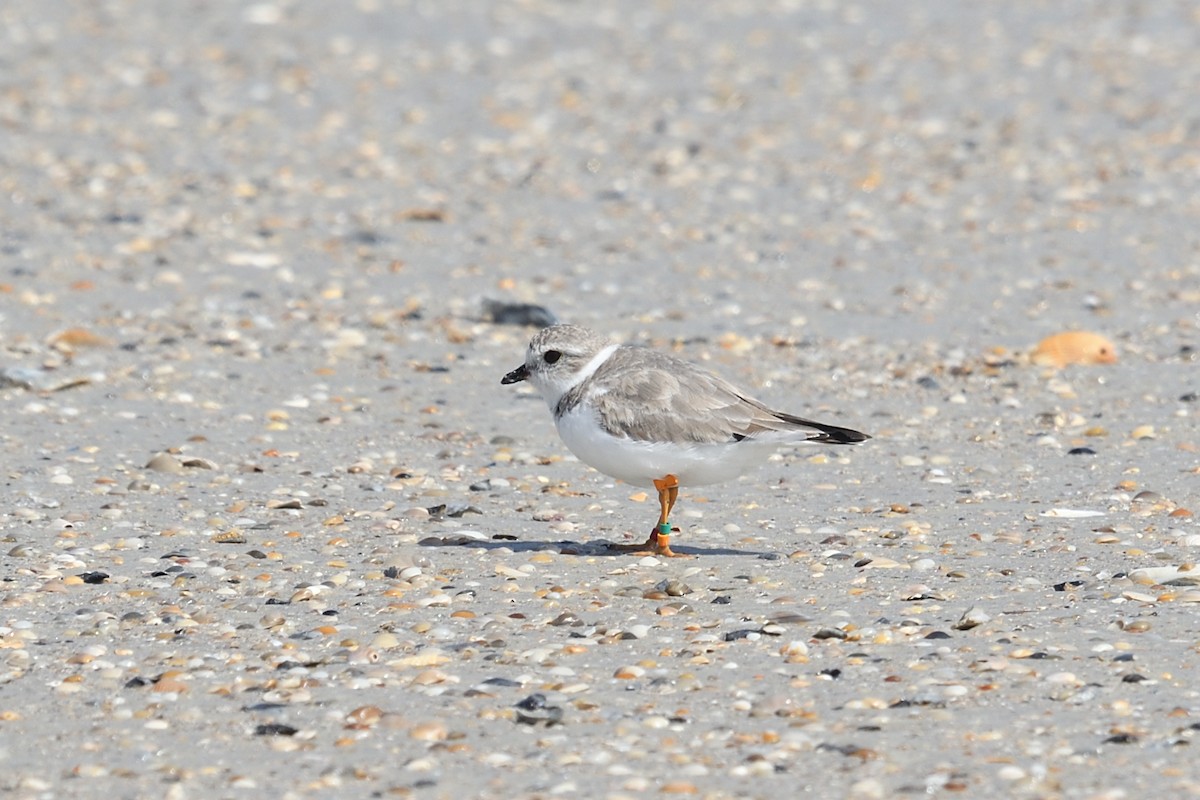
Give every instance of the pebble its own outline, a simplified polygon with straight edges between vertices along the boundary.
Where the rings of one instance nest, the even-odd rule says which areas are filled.
[[[0,367],[0,389],[10,387],[36,391],[48,390],[51,382],[49,375],[45,370],[29,367],[9,367]]]
[[[183,463],[172,455],[168,453],[158,453],[145,464],[145,468],[153,471],[174,474],[182,474],[185,470]]]
[[[656,584],[655,589],[671,597],[678,597],[693,593],[693,590],[687,584],[679,580],[673,579],[667,579]]]
[[[782,646],[779,650],[780,654],[788,661],[792,663],[806,663],[808,658],[809,652],[807,644],[802,641],[790,641]]]
[[[543,693],[534,693],[515,704],[517,723],[529,725],[543,725],[547,727],[562,723],[564,716],[564,711],[562,707],[550,704]]]
[[[1029,775],[1025,770],[1015,765],[1009,765],[1001,766],[997,773],[1002,780],[1013,782],[1025,779]]]
[[[1063,684],[1080,685],[1081,683],[1075,674],[1071,672],[1064,671],[1049,674],[1044,678],[1048,683],[1057,684]]]
[[[962,613],[958,621],[952,627],[957,630],[969,630],[990,621],[991,617],[976,606],[972,606]]]
[[[1095,510],[1082,509],[1054,508],[1041,513],[1040,515],[1044,517],[1071,519],[1079,519],[1104,516],[1104,512]]]
[[[862,798],[865,800],[882,800],[890,795],[888,790],[881,780],[874,778],[865,778],[856,781],[849,787],[850,795],[855,798]]]
[[[655,613],[661,616],[673,616],[679,614],[694,614],[696,610],[686,603],[678,602],[674,602],[665,604],[656,608]]]
[[[449,736],[449,731],[445,723],[438,721],[426,721],[415,724],[409,731],[410,738],[420,741],[433,742],[441,742],[446,740]]]
[[[1153,585],[1157,584],[1173,586],[1200,585],[1200,566],[1189,564],[1182,564],[1177,566],[1138,568],[1129,573],[1130,579],[1142,585]]]
[[[483,313],[486,319],[497,324],[506,325],[545,327],[554,324],[559,320],[554,313],[542,306],[536,304],[483,299]]]

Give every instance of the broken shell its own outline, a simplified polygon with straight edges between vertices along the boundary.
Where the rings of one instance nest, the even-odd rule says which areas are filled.
[[[447,740],[449,732],[445,724],[439,721],[429,721],[416,724],[410,729],[409,734],[411,738],[423,741],[430,741],[434,742]]]
[[[106,338],[86,329],[77,327],[63,330],[52,335],[47,339],[47,344],[59,351],[69,353],[81,348],[98,348],[111,346],[112,342]]]
[[[1081,331],[1071,331],[1052,335],[1042,340],[1030,355],[1030,359],[1034,364],[1061,368],[1073,364],[1111,364],[1117,361],[1116,349],[1110,340],[1098,334]]]

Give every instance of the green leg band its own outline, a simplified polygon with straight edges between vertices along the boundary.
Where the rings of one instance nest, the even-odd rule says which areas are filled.
[[[669,536],[672,530],[670,523],[662,523],[657,526],[657,531],[660,535],[664,535]]]

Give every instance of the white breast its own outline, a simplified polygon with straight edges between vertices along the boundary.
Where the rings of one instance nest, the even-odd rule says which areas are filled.
[[[566,446],[582,461],[603,473],[630,483],[644,485],[670,474],[675,475],[683,486],[696,486],[717,483],[733,479],[760,465],[776,447],[775,443],[749,440],[717,444],[647,442],[615,437],[604,431],[594,414],[582,404],[556,420],[557,429]]]

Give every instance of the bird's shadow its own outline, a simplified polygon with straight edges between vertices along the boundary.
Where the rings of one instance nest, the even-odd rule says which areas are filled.
[[[580,542],[565,540],[521,540],[506,535],[502,535],[487,539],[449,534],[448,535],[427,537],[418,542],[418,546],[436,548],[467,547],[488,550],[506,549],[519,553],[554,551],[564,555],[572,555],[606,557],[630,557],[638,554],[628,550],[616,549],[627,545],[603,540]],[[749,556],[757,558],[780,558],[779,554],[768,551],[758,551],[721,547],[709,548],[686,545],[680,546],[672,543],[672,550],[682,555],[693,556]]]

